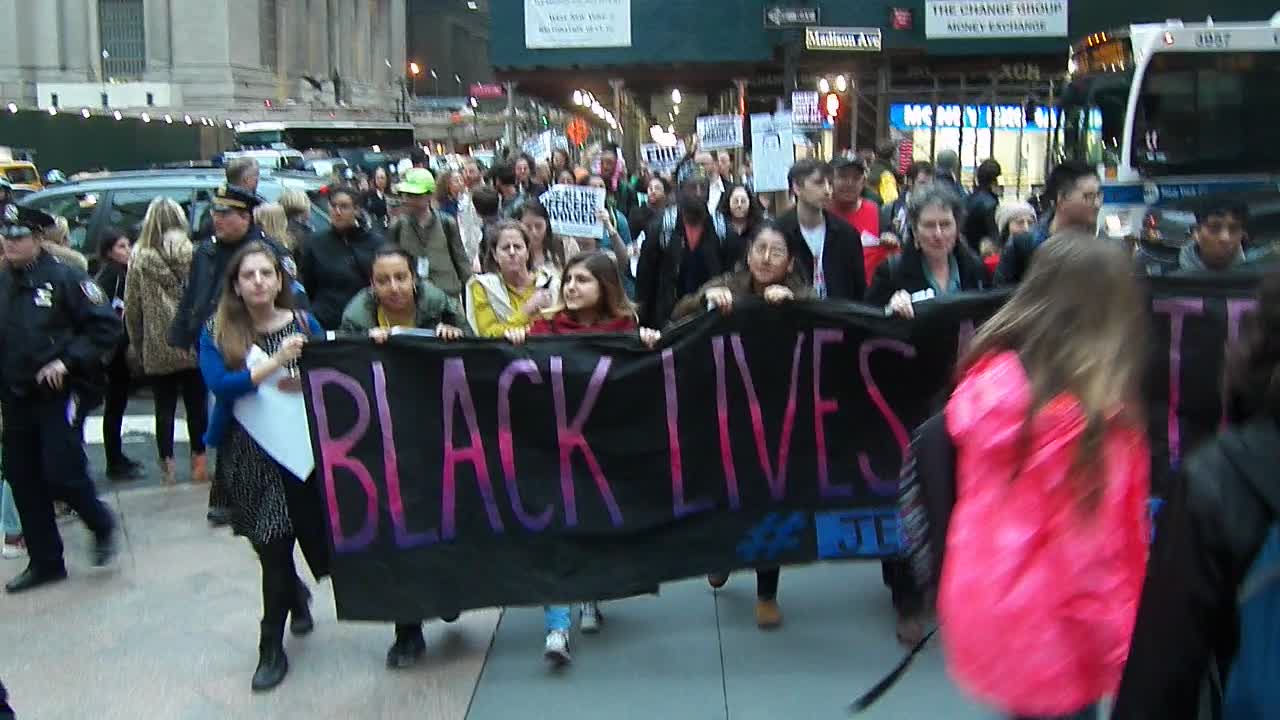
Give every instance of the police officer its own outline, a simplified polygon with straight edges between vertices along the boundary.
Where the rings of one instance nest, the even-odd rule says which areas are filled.
[[[212,210],[214,236],[200,241],[194,249],[187,285],[167,337],[168,343],[177,348],[194,350],[201,331],[217,307],[226,269],[233,255],[248,242],[258,242],[267,246],[280,258],[282,266],[292,279],[297,277],[297,268],[293,258],[283,245],[268,237],[253,222],[253,211],[262,199],[247,189],[232,185],[224,185],[216,190]],[[210,490],[210,505],[207,519],[215,525],[225,525],[231,520],[225,499],[225,488],[216,471]]]
[[[62,544],[55,518],[53,500],[63,500],[76,512],[94,534],[93,566],[105,566],[116,553],[115,518],[98,498],[89,474],[81,434],[75,423],[85,401],[100,386],[103,361],[121,340],[123,329],[103,290],[84,273],[41,249],[43,231],[54,225],[54,219],[43,212],[8,204],[0,221],[0,235],[7,267],[0,271],[0,412],[3,416],[3,470],[11,486],[31,559],[27,569],[5,585],[7,592],[16,593],[66,578]]]

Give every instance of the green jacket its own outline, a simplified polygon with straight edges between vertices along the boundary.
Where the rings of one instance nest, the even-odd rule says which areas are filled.
[[[442,322],[467,331],[468,325],[456,302],[447,296],[438,288],[426,281],[419,280],[417,296],[416,328],[433,329]],[[347,305],[342,315],[340,326],[341,332],[365,332],[378,327],[377,314],[377,303],[371,288],[364,288]]]

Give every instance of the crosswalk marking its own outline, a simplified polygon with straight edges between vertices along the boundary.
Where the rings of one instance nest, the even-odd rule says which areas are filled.
[[[127,444],[155,444],[155,420],[153,415],[126,415],[123,420],[122,429],[122,443]],[[103,445],[103,417],[94,415],[85,419],[84,436],[86,445]],[[179,417],[174,424],[174,442],[186,444],[189,440],[185,420]]]

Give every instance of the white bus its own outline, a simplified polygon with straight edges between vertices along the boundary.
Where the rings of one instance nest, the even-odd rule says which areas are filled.
[[[1104,179],[1104,204],[1099,220],[1101,233],[1112,238],[1143,241],[1175,251],[1187,241],[1195,206],[1211,193],[1231,193],[1253,211],[1253,242],[1280,240],[1280,15],[1268,21],[1243,23],[1185,23],[1174,20],[1090,35],[1072,47],[1069,69],[1070,80],[1061,99],[1062,123],[1059,130],[1064,156],[1096,165]]]
[[[405,156],[416,146],[413,124],[394,122],[337,121],[262,121],[239,123],[235,129],[237,146],[242,150],[297,150],[312,157],[314,151],[321,151],[331,157],[341,158],[351,165],[368,169],[381,165],[387,165]]]

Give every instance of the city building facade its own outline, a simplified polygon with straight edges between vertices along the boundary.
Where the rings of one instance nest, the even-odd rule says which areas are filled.
[[[283,116],[300,117],[363,115],[391,120],[404,96],[406,0],[56,0],[0,3],[0,97],[21,107],[135,111],[155,107],[179,113],[232,115],[241,119]]]

